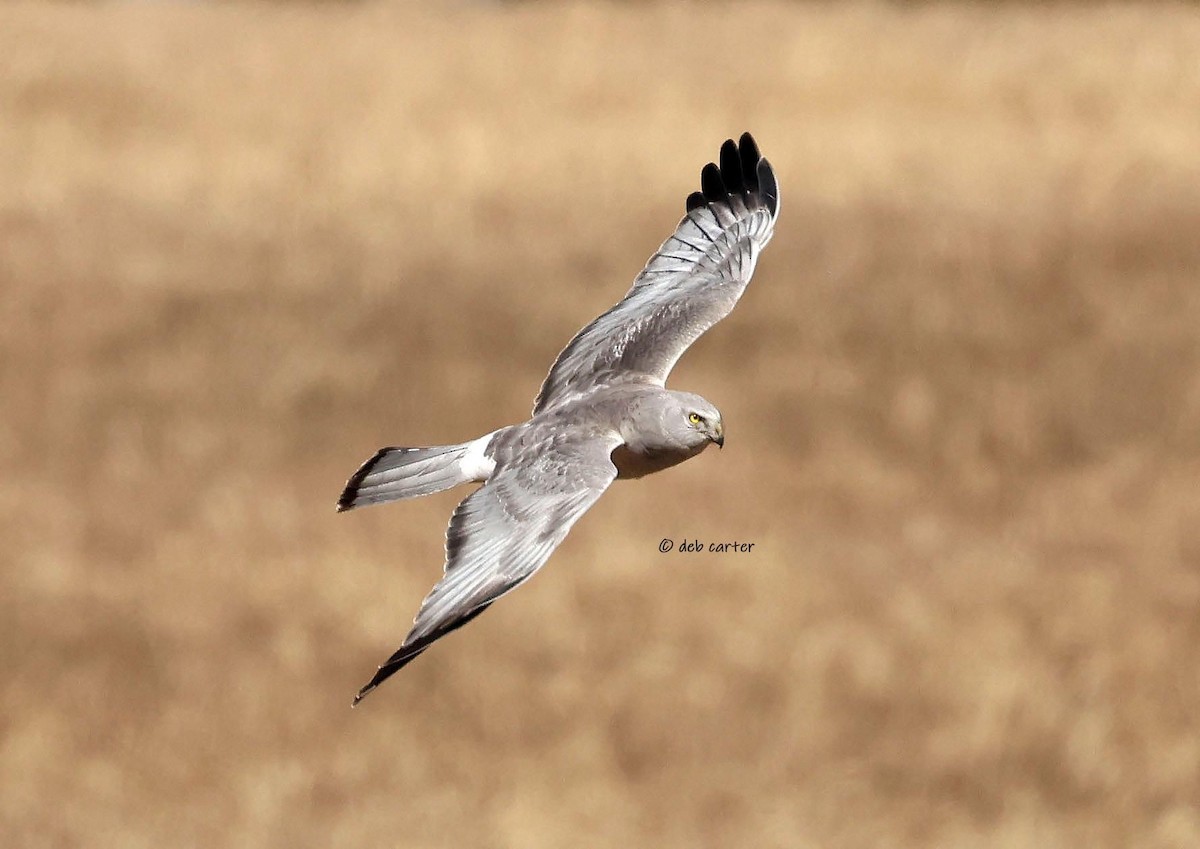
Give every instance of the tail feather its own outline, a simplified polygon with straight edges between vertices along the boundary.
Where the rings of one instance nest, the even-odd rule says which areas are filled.
[[[461,463],[471,444],[416,448],[387,447],[380,450],[357,470],[348,481],[337,503],[338,513],[357,507],[428,495],[465,483],[472,479]]]

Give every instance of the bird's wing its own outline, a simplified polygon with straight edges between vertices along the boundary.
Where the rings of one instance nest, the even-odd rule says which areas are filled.
[[[600,496],[618,474],[609,456],[621,440],[615,433],[588,437],[553,435],[540,444],[534,442],[522,448],[481,487],[457,505],[447,530],[445,575],[424,600],[405,641],[354,699],[355,704],[441,637],[471,621],[497,599],[528,579],[543,565],[574,524]]]
[[[702,333],[730,313],[750,280],[760,251],[770,240],[779,209],[779,193],[773,169],[760,155],[754,139],[746,132],[737,144],[728,139],[720,149],[720,165],[709,163],[701,172],[701,189],[687,198],[687,213],[672,236],[659,248],[621,301],[581,330],[560,354],[544,382],[534,404],[534,414],[585,393],[596,386],[629,381],[661,385],[680,356]]]

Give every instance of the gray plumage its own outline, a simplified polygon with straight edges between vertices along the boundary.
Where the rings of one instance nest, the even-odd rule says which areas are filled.
[[[675,465],[725,440],[720,411],[701,396],[665,389],[665,380],[677,360],[698,337],[732,310],[749,282],[759,254],[770,239],[780,204],[774,173],[748,133],[721,146],[719,165],[710,163],[701,172],[701,191],[688,196],[686,216],[641,272],[623,299],[580,331],[559,355],[539,391],[530,420],[458,445],[382,449],[350,478],[338,502],[338,510],[431,494],[467,482],[484,483],[456,507],[447,530],[444,575],[423,602],[402,645],[355,697],[355,704],[439,638],[465,624],[538,570],[578,520],[616,478],[637,478]]]

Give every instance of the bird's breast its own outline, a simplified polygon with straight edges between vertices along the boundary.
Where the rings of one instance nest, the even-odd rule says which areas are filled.
[[[705,446],[702,445],[693,450],[649,449],[636,449],[624,444],[612,451],[611,458],[618,472],[617,479],[635,479],[674,466],[701,452]]]

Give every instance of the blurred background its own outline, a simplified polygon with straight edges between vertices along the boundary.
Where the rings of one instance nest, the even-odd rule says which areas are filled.
[[[1192,5],[1021,5],[461,3],[6,3],[0,10],[0,621],[0,843],[7,847],[1196,847],[1200,842],[1200,15]],[[444,526],[461,492],[338,516],[333,505],[345,478],[380,445],[457,442],[525,418],[546,369],[573,332],[617,299],[674,224],[721,140],[750,129],[777,169],[783,196],[779,228],[740,307],[682,360],[671,385],[702,393],[724,410],[728,445],[660,476],[613,486],[535,580],[432,650],[352,712],[352,694],[398,644],[441,566]],[[751,554],[659,554],[661,538],[755,543]]]

